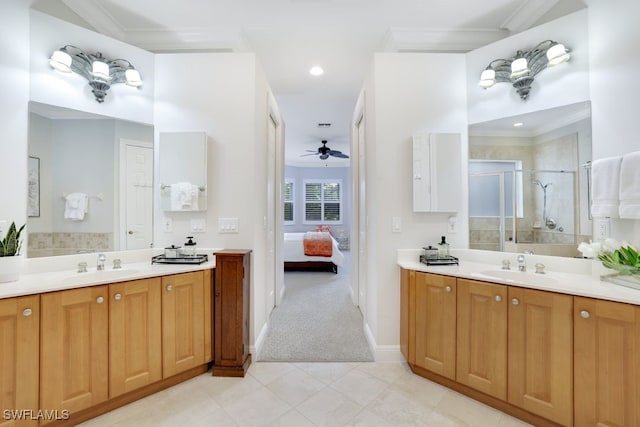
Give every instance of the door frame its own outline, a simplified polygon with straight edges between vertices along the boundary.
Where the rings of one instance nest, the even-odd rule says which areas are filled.
[[[363,315],[363,320],[367,322],[366,294],[367,294],[366,274],[360,274],[360,271],[367,268],[366,264],[361,266],[360,257],[360,250],[364,251],[364,256],[366,259],[366,243],[362,249],[360,245],[360,228],[364,226],[365,234],[363,240],[366,242],[366,229],[367,225],[366,217],[366,203],[360,204],[361,197],[365,197],[365,186],[360,184],[360,176],[362,172],[366,181],[366,166],[364,145],[366,142],[365,91],[361,92],[353,112],[352,123],[351,154],[350,158],[352,194],[352,212],[350,237],[351,257],[351,295],[353,304],[359,308]],[[359,139],[359,126],[365,126],[363,130],[365,135],[364,141],[361,146]],[[360,220],[361,215],[365,218],[363,225]]]

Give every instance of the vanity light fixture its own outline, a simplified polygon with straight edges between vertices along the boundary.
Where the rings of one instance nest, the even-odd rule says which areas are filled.
[[[111,60],[106,58],[99,52],[92,54],[84,52],[82,49],[71,45],[67,45],[52,53],[48,64],[54,69],[61,72],[68,73],[74,72],[82,76],[87,79],[97,102],[102,103],[106,95],[112,84],[119,83],[124,83],[129,86],[139,88],[143,83],[142,78],[139,72],[128,60],[122,59],[117,59]]]
[[[533,49],[529,51],[517,51],[516,55],[510,59],[498,59],[491,61],[481,75],[479,85],[485,89],[492,87],[495,83],[504,82],[511,83],[523,101],[527,99],[535,76],[544,69],[548,67],[557,65],[570,59],[570,50],[563,45],[552,40],[547,40],[540,43]]]

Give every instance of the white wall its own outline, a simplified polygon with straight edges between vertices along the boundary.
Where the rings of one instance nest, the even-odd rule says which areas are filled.
[[[199,54],[157,54],[156,60],[155,128],[156,140],[161,132],[200,131],[208,135],[208,183],[208,207],[206,212],[191,213],[155,211],[156,224],[154,234],[157,247],[183,243],[184,237],[193,234],[200,247],[235,248],[252,249],[252,289],[251,294],[253,321],[251,336],[252,344],[266,322],[264,274],[265,244],[265,231],[262,224],[266,209],[266,144],[267,92],[266,79],[257,75],[262,73],[257,66],[255,55],[250,53],[203,53]],[[238,218],[239,232],[235,234],[218,234],[218,218]],[[197,218],[206,220],[206,232],[194,234],[190,230],[190,220]],[[173,224],[173,233],[165,233],[162,229],[162,217],[171,217]],[[156,161],[163,154],[156,149]],[[155,196],[157,207],[158,191],[156,187]]]
[[[583,10],[523,32],[467,53],[467,74],[466,79],[468,102],[468,115],[469,123],[477,123],[589,100],[589,35],[587,21],[587,11]],[[486,90],[478,86],[480,74],[492,60],[502,58],[512,58],[518,50],[534,48],[537,44],[548,39],[553,39],[572,49],[571,58],[569,62],[542,71],[536,76],[528,100],[522,101],[514,88],[509,83],[499,83]]]
[[[0,199],[0,220],[14,221],[19,225],[26,223],[27,187],[27,132],[29,89],[29,2],[21,0],[3,0],[0,16],[0,49],[3,53],[0,57],[0,120],[2,131],[2,139],[0,143]]]
[[[367,249],[369,258],[367,320],[379,349],[399,345],[399,270],[396,263],[396,251],[400,248],[413,248],[440,242],[440,235],[446,235],[453,247],[466,247],[468,242],[466,207],[458,216],[459,231],[455,234],[446,234],[449,214],[414,213],[412,209],[412,135],[416,133],[461,133],[463,143],[463,159],[459,159],[466,175],[467,140],[465,56],[460,54],[438,54],[380,53],[375,55],[371,77],[365,84],[367,132],[367,206],[369,243]],[[392,233],[392,217],[400,217],[402,221],[402,233]],[[460,198],[466,201],[466,180],[460,190]]]
[[[636,0],[618,0],[614,3],[604,0],[589,0],[588,5],[590,51],[590,77],[592,108],[593,158],[598,159],[640,150],[640,137],[638,125],[638,117],[640,113],[640,81],[637,76],[640,65],[640,27],[637,22],[637,18],[640,14],[640,3]],[[615,238],[628,240],[637,247],[640,246],[640,220],[612,220],[612,234]]]

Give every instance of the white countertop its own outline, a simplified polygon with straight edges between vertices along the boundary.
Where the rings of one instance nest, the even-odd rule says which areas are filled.
[[[600,280],[600,273],[604,272],[599,261],[535,255],[525,255],[527,266],[527,272],[519,272],[516,260],[517,254],[486,251],[466,250],[452,250],[452,255],[459,258],[459,265],[445,266],[428,266],[419,262],[419,256],[422,250],[402,249],[398,251],[398,265],[405,269],[508,285],[540,290],[640,305],[640,290],[635,289]],[[544,275],[534,273],[535,265],[538,261],[546,266]],[[501,259],[509,259],[511,263],[511,270],[501,270]]]
[[[107,258],[104,271],[96,271],[96,253],[56,257],[44,259],[25,259],[26,266],[18,281],[4,283],[0,283],[0,299],[57,291],[104,284],[197,271],[215,268],[215,258],[212,254],[216,249],[198,250],[198,253],[207,253],[209,261],[199,264],[151,264],[151,257],[162,252],[158,250],[133,251],[116,253],[112,252],[106,252]],[[86,273],[77,273],[77,262],[88,262],[89,266]],[[122,260],[122,268],[113,270],[111,261],[114,257]]]

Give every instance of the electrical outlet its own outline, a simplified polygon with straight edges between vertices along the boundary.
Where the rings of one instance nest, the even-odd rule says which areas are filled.
[[[172,219],[168,217],[164,217],[163,222],[163,231],[166,232],[173,232]]]
[[[601,242],[610,237],[611,227],[611,218],[598,218],[594,220],[594,240]]]
[[[457,216],[453,215],[454,216],[449,216],[448,221],[448,227],[447,229],[449,234],[452,234],[457,232]]]

